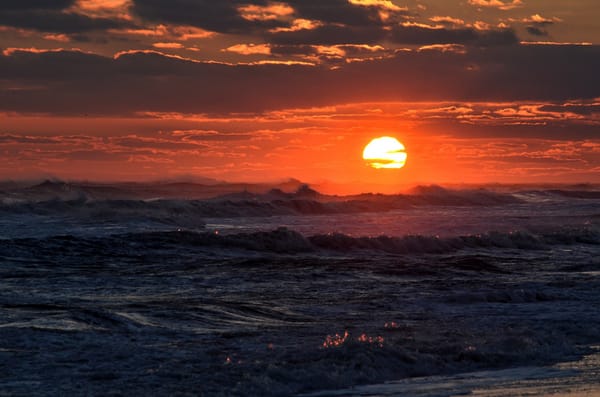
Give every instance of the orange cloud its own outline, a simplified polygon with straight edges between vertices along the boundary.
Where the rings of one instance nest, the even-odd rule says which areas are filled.
[[[172,26],[169,30],[172,35],[180,40],[184,41],[194,39],[203,39],[212,37],[216,35],[214,32],[210,32],[203,29],[198,28],[190,26]]]
[[[398,175],[390,177],[374,173],[363,164],[360,153],[365,144],[376,135],[391,134],[403,141],[409,150],[411,161],[401,176],[403,183],[488,182],[567,181],[596,181],[600,164],[600,143],[591,127],[584,137],[577,138],[576,126],[572,123],[567,137],[562,127],[554,129],[555,139],[548,138],[550,122],[546,127],[523,123],[517,127],[511,123],[518,120],[533,120],[544,112],[585,114],[588,119],[600,111],[600,100],[552,104],[526,103],[487,103],[401,102],[357,103],[316,108],[301,108],[263,114],[244,114],[208,117],[190,114],[155,115],[160,118],[135,117],[130,119],[33,117],[9,116],[3,124],[12,134],[0,135],[0,149],[9,151],[0,164],[0,175],[15,177],[15,169],[35,173],[35,166],[61,177],[115,180],[165,178],[180,174],[208,175],[227,180],[261,181],[294,177],[308,182],[333,181],[332,192],[362,191],[367,183],[388,185],[387,189],[398,189]],[[498,120],[493,129],[460,124],[460,116],[479,116]],[[42,132],[47,130],[64,131],[64,136]],[[89,136],[71,136],[84,129]]]
[[[128,10],[131,5],[131,0],[77,0],[71,8],[71,11],[92,17],[117,17],[122,19],[131,20],[132,18],[129,14]]]
[[[552,24],[556,22],[560,22],[563,20],[561,19],[556,17],[548,18],[543,17],[539,14],[535,14],[530,17],[526,18],[523,19],[522,22],[528,23],[543,24],[541,25],[548,24]]]
[[[263,60],[255,62],[247,63],[249,65],[285,65],[290,66],[294,65],[305,66],[315,66],[315,64],[310,62],[301,61],[285,60]]]
[[[352,4],[362,6],[370,6],[380,8],[389,11],[406,11],[409,10],[405,7],[400,7],[396,5],[389,0],[347,0]]]
[[[302,19],[294,19],[291,26],[286,28],[287,27],[283,27],[275,28],[270,30],[271,33],[286,32],[293,32],[303,30],[312,30],[324,25],[322,22],[314,20]]]
[[[153,54],[172,59],[176,59],[196,63],[203,63],[203,62],[189,58],[182,57],[182,56],[164,53],[159,51],[151,50],[125,50],[117,52],[113,55],[113,59],[118,59],[124,56],[130,55],[141,54]]]
[[[2,53],[5,56],[10,56],[14,54],[19,52],[38,53],[38,54],[52,52],[56,52],[69,51],[68,49],[62,48],[45,49],[41,48],[31,47],[27,48],[17,47],[10,47],[3,50]],[[72,48],[71,51],[75,51],[82,52],[79,48]]]
[[[445,24],[454,25],[465,25],[465,21],[461,19],[448,16],[435,16],[428,19],[432,21],[432,22]]]
[[[438,24],[439,25],[431,25],[423,23],[416,22],[410,21],[406,21],[401,23],[401,26],[406,27],[415,27],[425,29],[439,29],[443,28],[443,26]]]
[[[70,42],[70,38],[67,35],[63,34],[47,34],[43,35],[43,37],[44,39],[49,40],[63,42]]]
[[[508,2],[501,0],[469,0],[469,4],[476,6],[482,7],[486,7],[497,8],[501,10],[508,10],[523,6],[522,0],[513,0]]]
[[[421,46],[417,51],[429,51],[434,50],[432,51],[448,52],[452,52],[460,54],[464,54],[467,52],[465,45],[455,44],[436,44],[432,45]]]
[[[243,19],[251,21],[264,21],[275,20],[292,15],[294,13],[294,9],[290,6],[284,3],[272,3],[266,6],[249,5],[238,7],[238,11]]]
[[[152,28],[136,29],[113,29],[108,32],[118,34],[137,35],[151,37],[163,37],[176,40],[186,41],[192,39],[203,39],[213,37],[217,34],[202,29],[190,26],[169,26],[160,24]]]
[[[309,46],[314,50],[317,55],[328,57],[346,57],[346,62],[354,62],[363,60],[366,58],[356,57],[356,55],[370,54],[378,52],[383,52],[387,50],[384,47],[379,45],[355,44],[342,44],[340,45],[333,45],[329,46],[319,45],[315,45]],[[306,57],[318,61],[320,60],[317,57]],[[348,57],[353,56],[355,57]]]
[[[271,47],[267,44],[237,44],[226,48],[221,51],[233,52],[244,55],[254,55],[258,54],[263,55],[271,55]]]
[[[521,41],[520,44],[525,45],[539,45],[560,46],[591,46],[594,44],[590,42],[566,42],[544,41]]]
[[[76,7],[82,10],[89,10],[112,9],[118,9],[127,7],[131,4],[131,0],[76,0]]]
[[[316,50],[318,54],[322,55],[333,56],[337,56],[342,57],[346,55],[346,51],[342,48],[339,46],[313,46]]]
[[[146,36],[165,36],[168,34],[168,30],[166,26],[161,24],[153,28],[137,29],[115,29],[109,30],[110,33],[117,34],[124,34]]]
[[[472,26],[477,30],[489,30],[491,29],[491,25],[485,22],[481,21],[477,21],[472,24]],[[507,29],[508,27],[508,25],[502,23],[498,25],[498,28],[503,29]]]
[[[181,43],[169,42],[159,42],[151,44],[153,47],[163,49],[178,49],[183,48],[183,45]]]

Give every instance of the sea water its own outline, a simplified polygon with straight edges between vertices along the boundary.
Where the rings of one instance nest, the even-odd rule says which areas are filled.
[[[272,194],[241,195],[209,199],[97,197],[75,189],[49,189],[45,185],[44,196],[25,189],[0,193],[0,395],[308,395],[454,395],[483,388],[500,375],[505,379],[535,378],[537,369],[588,358],[600,341],[600,195],[595,189],[507,189],[503,191],[426,189],[395,197],[363,196],[353,198]]]

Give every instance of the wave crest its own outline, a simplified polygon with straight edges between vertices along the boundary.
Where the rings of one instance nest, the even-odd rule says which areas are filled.
[[[555,245],[589,244],[600,245],[600,233],[590,228],[576,229],[566,229],[540,234],[523,231],[507,233],[493,232],[477,235],[456,236],[445,238],[415,235],[395,237],[385,235],[374,237],[354,237],[340,233],[315,235],[306,237],[295,231],[283,227],[267,232],[243,233],[224,235],[205,232],[161,232],[128,234],[127,238],[142,242],[190,244],[196,246],[210,246],[224,248],[235,248],[266,252],[283,253],[294,253],[324,251],[346,252],[369,251],[396,254],[437,254],[448,253],[471,248],[489,248],[535,250],[547,249]],[[471,263],[458,265],[469,267]]]

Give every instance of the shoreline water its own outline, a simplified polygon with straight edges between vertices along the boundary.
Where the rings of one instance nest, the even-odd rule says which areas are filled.
[[[535,367],[519,367],[496,370],[491,370],[463,373],[447,376],[436,376],[412,378],[372,385],[356,386],[350,389],[321,391],[297,395],[301,397],[397,397],[403,396],[426,397],[454,397],[466,395],[484,397],[516,397],[520,396],[535,397],[551,397],[555,396],[576,397],[591,397],[600,395],[600,346],[589,346],[596,352],[584,356],[581,360],[562,362],[551,366]]]

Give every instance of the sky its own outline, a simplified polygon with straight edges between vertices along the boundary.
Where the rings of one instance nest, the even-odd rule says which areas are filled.
[[[600,183],[600,3],[596,0],[220,0],[1,0],[0,13],[0,179],[54,178],[97,181],[134,181],[209,178],[230,181],[263,182],[296,178],[333,192],[390,191],[411,184],[554,183]],[[393,135],[405,145],[408,157],[405,168],[376,170],[367,166],[360,155],[371,138]]]

